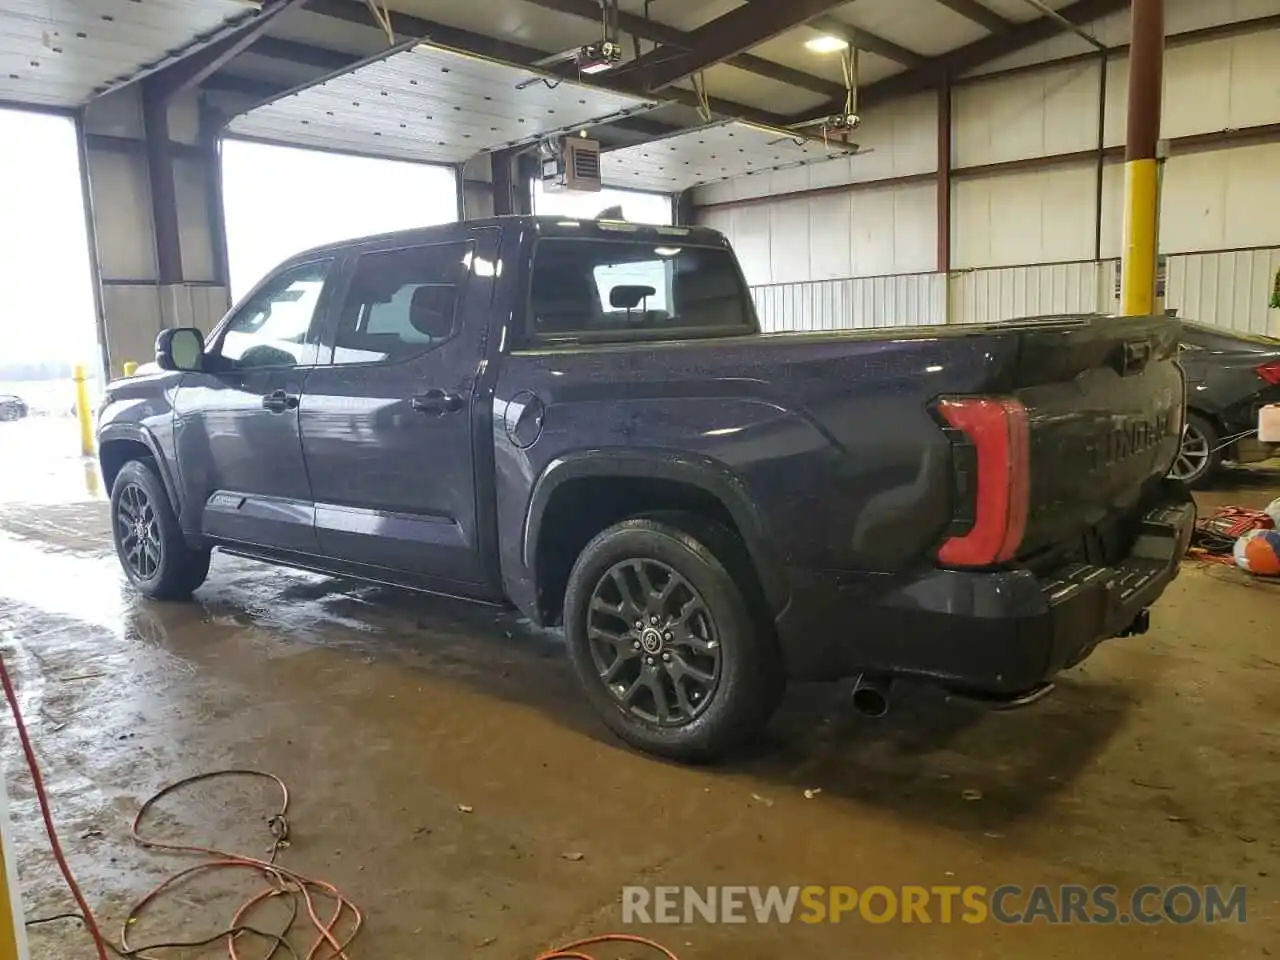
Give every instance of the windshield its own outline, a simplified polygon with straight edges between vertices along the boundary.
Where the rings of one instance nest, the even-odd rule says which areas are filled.
[[[639,339],[672,339],[752,333],[755,329],[753,308],[731,253],[726,248],[633,241],[546,238],[536,243],[530,292],[531,331],[541,341],[621,341]]]

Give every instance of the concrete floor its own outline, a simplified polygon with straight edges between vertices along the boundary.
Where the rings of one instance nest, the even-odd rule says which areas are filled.
[[[1112,642],[1062,679],[1056,695],[1021,713],[981,713],[924,690],[907,693],[881,722],[855,716],[842,686],[795,690],[761,744],[727,767],[693,770],[655,761],[616,744],[586,710],[557,641],[498,611],[216,557],[210,580],[190,605],[144,603],[123,588],[94,471],[71,454],[74,427],[0,423],[0,648],[17,680],[73,867],[113,937],[129,902],[186,861],[133,847],[127,827],[140,801],[166,782],[208,769],[250,765],[281,774],[295,791],[288,865],[338,884],[367,912],[352,958],[531,957],[548,944],[620,927],[619,889],[626,884],[888,884],[1207,884],[1248,885],[1248,923],[1142,927],[871,924],[630,928],[663,939],[683,957],[1057,958],[1138,955],[1168,958],[1264,957],[1280,952],[1280,588],[1248,587],[1228,570],[1188,567],[1157,608],[1149,636]],[[260,855],[274,796],[249,783],[202,787],[164,806],[156,828]],[[7,775],[28,916],[61,912],[70,904],[44,845],[31,786],[17,759],[10,719],[0,710]],[[212,879],[181,890],[133,932],[135,941],[214,932],[250,888]],[[78,960],[93,954],[75,923],[32,930],[35,960]],[[1280,473],[1247,472],[1206,500],[1263,504],[1280,492]],[[220,948],[177,956],[225,956]]]

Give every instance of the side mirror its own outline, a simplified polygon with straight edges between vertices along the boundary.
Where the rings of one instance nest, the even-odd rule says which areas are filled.
[[[162,370],[195,371],[202,369],[204,349],[204,339],[201,331],[195,328],[173,328],[162,331],[157,337],[155,345],[155,362]]]

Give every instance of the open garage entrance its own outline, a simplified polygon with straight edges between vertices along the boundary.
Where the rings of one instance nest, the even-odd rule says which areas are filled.
[[[63,465],[80,450],[73,410],[77,397],[73,374],[76,364],[85,367],[90,398],[99,393],[100,357],[95,325],[95,305],[75,125],[70,117],[24,111],[0,110],[0,243],[0,462],[4,462],[0,487],[35,469],[32,464],[53,459]]]
[[[222,143],[222,175],[232,299],[242,297],[265,273],[290,256],[310,247],[355,237],[452,222],[458,218],[456,175],[449,167],[342,154],[227,138]]]

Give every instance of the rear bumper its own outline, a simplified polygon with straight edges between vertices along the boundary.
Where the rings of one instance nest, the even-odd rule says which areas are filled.
[[[1027,691],[1085,657],[1104,639],[1123,634],[1176,576],[1196,519],[1194,504],[1181,502],[1148,511],[1130,556],[1114,566],[1074,564],[1041,578],[1026,570],[975,572],[931,569],[906,581],[897,577],[879,582],[833,572],[793,571],[791,603],[777,619],[778,632],[792,679],[831,679],[865,671],[926,678],[952,689],[996,696],[1013,695]]]

